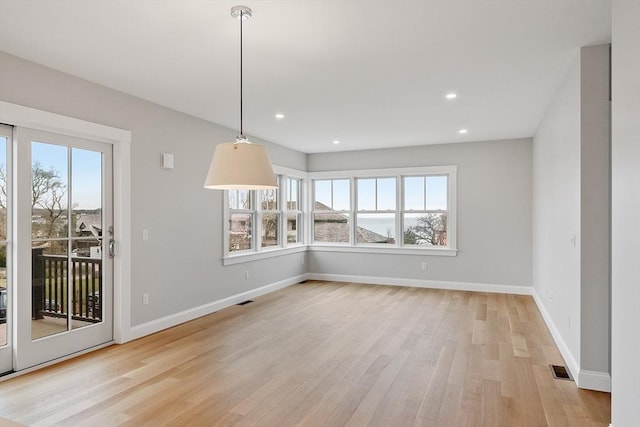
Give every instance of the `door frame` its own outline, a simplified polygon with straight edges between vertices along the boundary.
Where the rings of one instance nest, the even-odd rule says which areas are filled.
[[[113,319],[114,325],[113,329],[114,342],[123,343],[131,339],[131,316],[130,312],[131,276],[131,131],[121,129],[6,102],[0,100],[0,122],[16,126],[77,137],[111,144],[113,148],[113,220],[116,257],[114,259],[113,282]],[[12,263],[13,272],[17,273],[17,262],[14,256]],[[17,298],[12,298],[13,313],[16,313]],[[17,254],[16,241],[12,239],[12,252]],[[13,203],[12,214],[17,216],[17,205]],[[26,278],[14,276],[15,283]],[[17,190],[15,181],[12,190]],[[14,347],[14,367],[16,363]]]
[[[14,256],[12,252],[13,230],[13,214],[11,209],[7,209],[6,214],[6,240],[7,244],[6,253],[6,262],[7,284],[6,291],[7,300],[5,328],[6,334],[6,345],[1,345],[0,350],[0,375],[9,372],[15,368],[15,353],[14,344],[15,328],[14,330],[15,320],[13,305],[14,295],[14,283],[13,262]],[[3,131],[0,136],[6,137],[6,173],[7,196],[6,200],[7,208],[13,206],[14,202],[14,198],[12,193],[13,179],[13,167],[12,163],[13,151],[13,142],[15,135],[15,130],[13,126],[2,124],[0,121],[0,131]]]

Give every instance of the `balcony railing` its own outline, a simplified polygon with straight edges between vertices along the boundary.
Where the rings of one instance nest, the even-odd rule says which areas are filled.
[[[69,274],[69,258],[64,255],[43,254],[44,248],[32,248],[32,311],[34,319],[41,319],[45,316],[52,317],[67,317],[70,302],[71,315],[72,319],[86,322],[97,323],[102,320],[102,260],[98,258],[80,257],[71,257],[71,274]],[[71,280],[71,287],[67,287],[67,280]]]

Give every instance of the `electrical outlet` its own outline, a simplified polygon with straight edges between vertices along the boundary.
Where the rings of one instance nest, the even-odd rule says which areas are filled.
[[[427,268],[427,264],[424,260],[421,264],[421,268],[422,270],[426,270]]]
[[[250,276],[249,270],[245,270],[245,280],[248,280]]]
[[[148,293],[144,293],[143,296],[143,305],[148,305],[149,303],[149,295]]]

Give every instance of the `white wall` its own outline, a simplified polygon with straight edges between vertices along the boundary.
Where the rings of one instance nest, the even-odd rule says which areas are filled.
[[[533,145],[533,285],[538,295],[542,297],[544,304],[577,363],[580,355],[579,339],[580,297],[580,269],[579,246],[580,208],[579,202],[580,186],[580,95],[579,62],[577,57],[575,62],[537,131]]]
[[[612,35],[612,317],[612,426],[619,427],[638,425],[640,392],[640,178],[640,1],[615,0],[613,4]]]
[[[581,387],[605,390],[609,387],[609,179],[610,172],[609,154],[608,45],[582,48],[536,133],[533,143],[533,284],[539,302],[552,325],[551,329],[570,369]]]
[[[531,285],[531,139],[433,145],[381,150],[312,154],[308,156],[309,172],[319,171],[443,165],[457,165],[457,213],[458,255],[454,257],[410,255],[392,255],[334,252],[312,252],[308,254],[311,273],[348,275],[445,282],[458,282],[527,287]],[[427,261],[427,270],[421,270],[421,261]]]
[[[222,252],[222,192],[202,188],[215,143],[235,140],[236,132],[51,69],[0,52],[0,100],[132,131],[131,161],[132,249],[131,322],[137,325],[207,304],[243,292],[303,274],[306,267],[300,262],[304,252],[273,259],[224,267],[221,262]],[[262,141],[268,147],[273,163],[301,170],[306,169],[306,155]],[[175,154],[175,170],[165,170],[160,168],[160,152]],[[142,305],[142,293],[149,293],[150,305]],[[149,229],[149,241],[142,241],[142,229]],[[250,280],[244,280],[244,270],[251,270]]]

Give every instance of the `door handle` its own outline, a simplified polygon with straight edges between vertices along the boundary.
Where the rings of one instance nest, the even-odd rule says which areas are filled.
[[[114,239],[111,238],[109,241],[109,256],[110,258],[114,258],[115,256],[115,251],[114,246],[115,248],[115,243]]]

